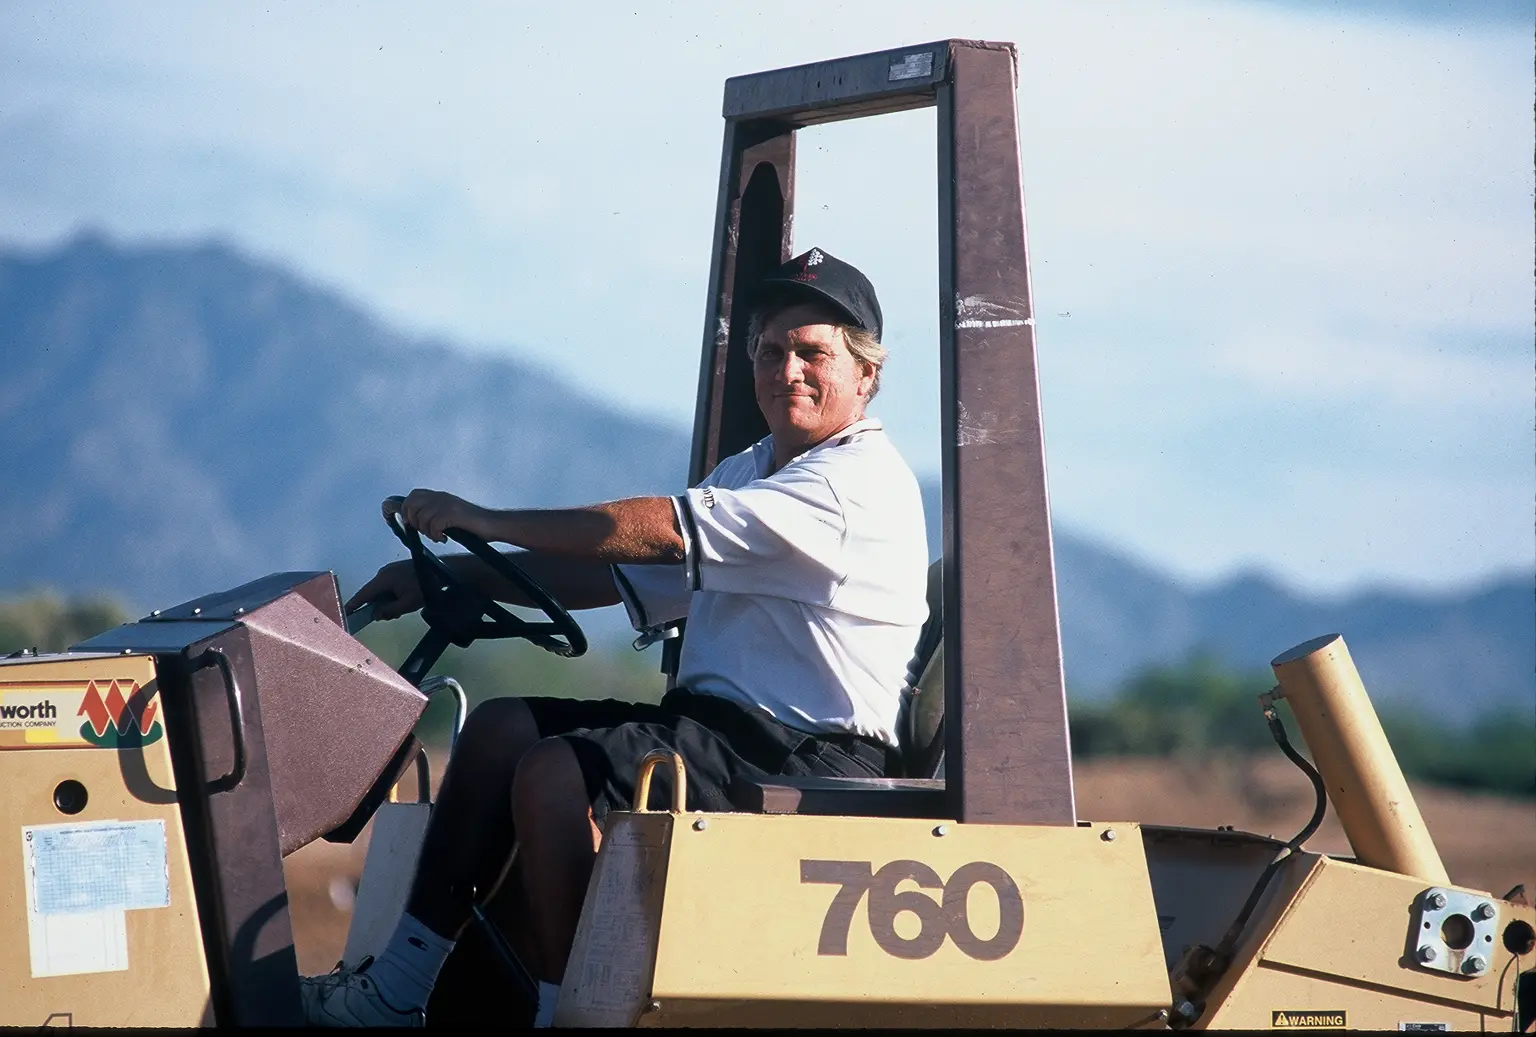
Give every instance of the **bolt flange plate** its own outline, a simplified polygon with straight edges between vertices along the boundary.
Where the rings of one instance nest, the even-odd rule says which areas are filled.
[[[1493,956],[1499,918],[1498,903],[1492,897],[1445,887],[1430,887],[1417,896],[1412,914],[1414,929],[1409,942],[1414,946],[1413,963],[1420,969],[1451,974],[1470,979],[1485,975]]]

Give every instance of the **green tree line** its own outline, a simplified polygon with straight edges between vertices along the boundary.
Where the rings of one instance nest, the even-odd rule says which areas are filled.
[[[1207,656],[1196,656],[1179,665],[1147,668],[1121,686],[1113,697],[1103,702],[1073,702],[1068,720],[1074,754],[1085,756],[1197,756],[1220,752],[1278,752],[1256,698],[1277,683],[1269,673],[1236,674]],[[1536,706],[1523,712],[1513,708],[1489,713],[1465,728],[1450,727],[1402,705],[1380,707],[1378,717],[1402,769],[1408,777],[1435,784],[1523,796],[1536,796]],[[1282,699],[1279,711],[1293,745],[1306,753],[1295,721]]]
[[[1256,699],[1275,683],[1268,673],[1235,673],[1207,656],[1197,656],[1175,666],[1150,667],[1129,680],[1105,701],[1072,700],[1069,725],[1073,752],[1080,756],[1165,756],[1277,751]],[[1492,713],[1463,728],[1453,728],[1397,705],[1379,711],[1382,724],[1401,766],[1409,777],[1436,784],[1536,798],[1536,715],[1515,710]],[[664,690],[655,652],[638,654],[624,648],[595,646],[582,660],[565,660],[520,641],[482,642],[467,650],[450,647],[433,671],[457,677],[473,703],[497,696],[609,697],[637,701],[657,701]],[[122,607],[105,598],[64,598],[42,593],[0,602],[0,655],[25,647],[57,651],[129,619]],[[359,637],[384,661],[398,666],[426,629],[417,616],[371,625]],[[422,736],[440,745],[447,738],[453,705],[444,695],[432,703],[423,721]],[[1297,727],[1282,703],[1282,715],[1294,743],[1304,751]]]
[[[122,607],[110,599],[99,597],[81,597],[66,600],[51,594],[38,594],[20,598],[0,601],[0,655],[26,648],[34,648],[43,652],[55,652],[126,622],[129,617]]]

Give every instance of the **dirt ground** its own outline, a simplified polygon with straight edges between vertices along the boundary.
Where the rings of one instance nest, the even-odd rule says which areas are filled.
[[[1198,761],[1154,759],[1087,760],[1075,765],[1077,812],[1084,819],[1208,827],[1231,825],[1238,829],[1288,839],[1309,819],[1312,808],[1312,789],[1305,776],[1281,756],[1244,759],[1227,758]],[[1475,795],[1415,785],[1414,793],[1454,884],[1502,895],[1519,882],[1536,892],[1536,802]],[[291,855],[285,863],[300,969],[309,974],[327,971],[341,958],[357,880],[366,850],[366,835],[352,847],[316,842]],[[1308,844],[1308,849],[1349,856],[1350,849],[1331,809],[1321,829]]]

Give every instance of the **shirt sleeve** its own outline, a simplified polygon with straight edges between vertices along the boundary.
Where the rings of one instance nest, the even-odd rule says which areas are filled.
[[[808,466],[794,465],[737,489],[708,486],[691,489],[677,498],[686,551],[683,569],[687,585],[696,590],[769,595],[826,607],[845,578],[844,564],[845,516],[840,502],[826,476]]]
[[[692,592],[686,581],[683,565],[611,565],[615,586],[628,614],[632,627],[638,632],[649,632],[674,624],[688,615]]]
[[[643,633],[656,633],[687,617],[694,588],[691,571],[686,564],[663,565],[616,564],[610,567],[616,589],[627,612],[633,629]],[[691,529],[693,524],[682,497],[675,497],[671,499],[676,521],[685,545],[685,554],[692,551]],[[718,466],[699,484],[701,488],[711,486],[720,474],[722,466]]]

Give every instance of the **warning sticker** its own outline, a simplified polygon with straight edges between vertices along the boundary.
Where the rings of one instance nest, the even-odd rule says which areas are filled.
[[[1272,1028],[1315,1029],[1338,1029],[1347,1028],[1346,1011],[1272,1011]]]
[[[169,889],[165,824],[162,819],[132,822],[108,821],[23,827],[23,853],[29,880],[29,909],[42,916],[169,907]]]

